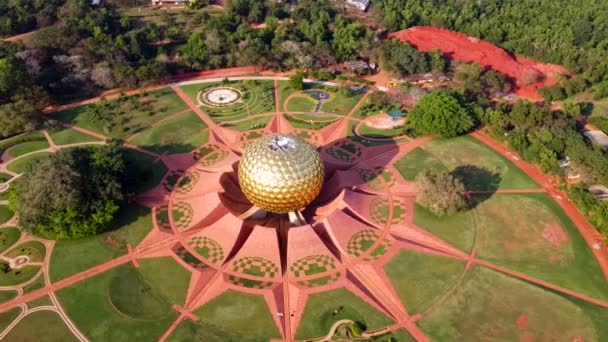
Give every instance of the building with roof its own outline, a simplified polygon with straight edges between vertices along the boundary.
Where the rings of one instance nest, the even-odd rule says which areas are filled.
[[[346,0],[346,4],[350,6],[358,9],[362,11],[366,11],[369,8],[370,4],[370,0]]]
[[[392,119],[393,120],[395,121],[405,116],[405,113],[398,109],[395,108],[390,110],[387,113]]]
[[[189,2],[189,0],[152,0],[152,5],[156,6],[171,5],[175,5],[184,6],[188,4]]]
[[[590,141],[593,146],[598,146],[604,149],[604,150],[608,150],[608,135],[603,132],[603,131],[598,130],[595,130],[591,131],[586,131],[583,133],[586,138]]]

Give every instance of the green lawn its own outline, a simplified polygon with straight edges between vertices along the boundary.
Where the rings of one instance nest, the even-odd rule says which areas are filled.
[[[48,130],[48,132],[53,142],[57,145],[65,145],[70,144],[100,141],[96,138],[91,136],[63,126],[58,125]]]
[[[316,104],[316,101],[310,97],[306,95],[300,96],[295,96],[290,99],[287,104],[287,112],[312,112]]]
[[[11,290],[4,290],[0,291],[0,303],[3,303],[13,299],[17,297],[17,291]]]
[[[181,323],[170,337],[170,341],[203,341],[207,342],[234,341],[245,341],[249,342],[258,341],[268,341],[272,338],[281,338],[280,333],[274,321],[266,303],[261,295],[246,294],[232,290],[228,290],[193,312],[201,319],[196,322],[185,320]]]
[[[51,306],[54,304],[53,303],[49,296],[47,295],[34,300],[33,301],[27,302],[28,308],[32,309],[33,308],[43,306]]]
[[[181,306],[185,305],[187,291],[188,289],[191,273],[171,257],[164,257],[160,258],[139,260],[140,267],[138,270],[145,281],[156,289],[160,297],[172,304],[177,304]]]
[[[194,112],[187,112],[166,121],[156,126],[145,131],[130,142],[139,147],[161,154],[166,153],[170,154],[181,153],[187,153],[204,144],[208,141],[208,130],[203,131],[206,126]]]
[[[33,341],[48,342],[79,341],[71,332],[57,313],[50,311],[38,311],[28,315],[19,322],[4,338],[8,341]]]
[[[114,118],[117,124],[110,134],[113,138],[123,139],[144,128],[170,115],[187,108],[187,106],[171,88],[165,88],[148,93],[144,97],[150,105],[151,113],[144,110],[127,108],[124,113],[113,113],[118,117]],[[51,118],[64,122],[71,123],[77,126],[94,132],[99,134],[108,135],[104,128],[104,124],[100,121],[95,120],[86,113],[87,108],[96,104],[93,104],[69,109],[51,114]],[[126,98],[107,101],[112,105],[123,102],[123,103],[138,96],[134,95],[125,99]]]
[[[18,241],[21,235],[21,231],[15,227],[8,227],[0,229],[0,252],[4,252],[6,250]]]
[[[9,325],[18,317],[22,310],[20,307],[16,307],[12,309],[4,312],[0,312],[0,331],[3,331]]]
[[[391,281],[403,304],[407,309],[410,314],[421,313],[448,291],[455,283],[460,274],[464,272],[465,264],[462,260],[458,260],[440,256],[415,252],[407,250],[402,250],[391,261],[384,265],[384,270]]]
[[[33,141],[21,143],[14,146],[9,149],[8,153],[10,156],[15,158],[28,153],[49,148],[50,146],[48,142],[46,140],[42,141]]]
[[[606,340],[606,336],[600,337],[599,330],[606,330],[605,323],[608,318],[608,310],[604,309],[602,326],[596,325],[590,313],[566,298],[517,279],[484,268],[474,267],[465,277],[460,287],[441,305],[436,307],[418,322],[423,331],[436,341],[520,341],[525,334],[532,334],[535,341],[573,341],[578,338],[583,341],[599,341]],[[528,321],[526,329],[518,329],[517,324],[522,314],[527,315]]]
[[[45,282],[44,277],[45,276],[41,275],[37,277],[35,281],[32,282],[23,288],[24,293],[28,293],[41,288],[45,286]]]
[[[165,174],[167,173],[168,169],[162,161],[158,160],[154,157],[131,149],[125,148],[123,151],[123,156],[125,160],[125,164],[130,178],[126,180],[126,186],[129,192],[141,193],[151,189],[160,183]]]
[[[14,212],[6,205],[0,205],[0,224],[6,223],[8,221],[14,216]]]
[[[333,324],[340,319],[349,319],[360,323],[366,327],[366,330],[373,330],[390,325],[393,321],[379,312],[363,300],[344,288],[340,288],[335,290],[314,294],[309,297],[304,309],[301,321],[296,333],[296,339],[311,339],[321,337],[326,335]],[[334,314],[335,310],[339,313]]]
[[[145,320],[133,319],[127,317],[115,309],[110,299],[110,290],[117,279],[134,268],[130,264],[126,264],[58,291],[56,293],[66,313],[84,334],[92,341],[157,341],[177,317],[177,312],[171,308],[170,304],[166,303],[159,308],[152,307],[164,317]],[[141,310],[143,306],[142,300],[148,299],[144,296],[131,292],[134,298],[130,298],[135,306],[131,310]],[[142,283],[132,283],[133,288],[141,288]],[[153,285],[143,282],[144,290]],[[125,284],[125,291],[129,292],[129,284]],[[129,281],[135,278],[125,278]],[[155,291],[151,290],[155,295]]]
[[[414,181],[420,172],[427,169],[444,170],[446,169],[442,163],[426,151],[420,148],[416,148],[393,164],[393,165],[399,172],[404,179],[408,181]]]
[[[351,120],[349,120],[347,127],[346,136],[348,140],[354,141],[369,147],[372,146],[384,145],[389,144],[395,144],[395,142],[391,139],[390,141],[389,139],[381,141],[372,141],[365,139],[359,138],[359,137],[355,135],[354,130],[353,130],[355,126],[359,124],[359,121]]]
[[[351,96],[342,95],[338,90],[340,88],[327,88],[332,95],[332,99],[323,103],[321,109],[324,112],[332,113],[340,115],[346,115],[352,110],[364,94],[356,93]]]
[[[475,219],[477,227],[476,246],[478,258],[493,262],[575,291],[581,292],[590,296],[604,300],[608,300],[608,285],[591,250],[579,233],[576,227],[553,199],[545,194],[497,194],[477,206],[474,210]],[[555,244],[546,239],[552,232],[552,226],[563,233],[566,241]]]
[[[8,257],[13,258],[24,255],[29,257],[31,262],[42,262],[46,254],[46,248],[41,242],[37,241],[29,241],[24,243],[23,243],[16,247],[10,250],[7,254]]]
[[[359,134],[365,137],[372,138],[390,139],[392,138],[403,137],[407,135],[407,127],[403,126],[389,129],[379,129],[370,127],[365,124],[359,125]]]
[[[268,116],[263,116],[247,120],[232,124],[232,123],[223,124],[222,126],[235,130],[240,131],[245,131],[255,129],[264,128],[272,118],[272,115],[266,115]]]
[[[0,172],[0,183],[6,182],[7,181],[13,178],[12,177],[12,176],[6,173],[4,173]]]
[[[93,237],[84,238],[75,240],[58,240],[54,246],[50,260],[50,276],[52,281],[56,281],[85,270],[89,268],[102,263],[126,253],[126,243],[130,243],[135,248],[138,244],[152,228],[152,224],[151,213],[149,209],[141,206],[133,205],[122,210],[114,224],[114,228],[109,232]]]
[[[414,223],[418,226],[428,231],[437,237],[457,248],[465,252],[470,252],[475,236],[475,224],[473,216],[470,212],[464,212],[449,216],[438,217],[420,205],[416,204],[414,208]]]
[[[296,114],[292,115],[284,114],[284,118],[295,128],[301,128],[318,130],[327,126],[333,123],[339,119],[333,118],[322,118],[316,117],[312,115],[300,114]],[[310,120],[313,120],[312,126]]]
[[[0,157],[4,151],[14,146],[26,142],[32,142],[36,141],[40,142],[42,141],[46,141],[45,137],[40,131],[36,131],[31,133],[20,135],[6,139],[0,140]]]
[[[19,269],[12,269],[8,272],[0,271],[0,286],[9,286],[21,284],[29,280],[37,274],[41,266],[35,266],[27,265]],[[5,262],[1,262],[2,265]]]
[[[463,136],[451,139],[435,139],[425,144],[426,150],[443,164],[451,171],[460,167],[460,171],[464,176],[465,185],[468,189],[477,190],[493,190],[497,186],[501,189],[515,189],[536,188],[540,187],[522,171],[513,164],[494,151],[477,140],[469,136]]]
[[[40,152],[17,159],[11,162],[7,165],[7,169],[12,172],[17,173],[22,173],[26,170],[28,165],[32,162],[43,159],[49,156],[52,153],[46,152]]]

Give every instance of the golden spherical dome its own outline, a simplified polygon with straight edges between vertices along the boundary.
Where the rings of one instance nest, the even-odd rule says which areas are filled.
[[[320,192],[324,178],[324,165],[315,147],[297,136],[273,134],[263,137],[250,144],[246,149],[241,158],[238,170],[238,177],[241,188],[244,194],[252,203],[269,212],[278,213],[285,213],[299,210],[312,202]]]

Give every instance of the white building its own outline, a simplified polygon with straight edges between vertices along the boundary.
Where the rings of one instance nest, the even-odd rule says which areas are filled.
[[[362,11],[366,11],[368,9],[370,4],[370,0],[346,0],[346,4],[350,6],[354,7]]]
[[[586,131],[583,133],[589,140],[593,146],[597,146],[601,147],[606,150],[608,150],[608,135],[607,135],[603,132],[599,130],[595,130],[593,131]]]

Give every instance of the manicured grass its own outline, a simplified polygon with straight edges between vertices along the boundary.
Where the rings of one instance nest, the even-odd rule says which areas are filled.
[[[295,96],[290,99],[287,104],[287,111],[292,112],[312,112],[316,104],[315,100],[304,94],[301,96]]]
[[[139,147],[161,154],[166,153],[170,154],[181,153],[186,153],[191,151],[207,142],[209,134],[207,130],[203,131],[206,126],[194,112],[187,112],[166,121],[156,126],[145,131],[130,142]]]
[[[37,241],[28,241],[10,250],[7,254],[8,257],[13,258],[24,255],[29,257],[31,262],[42,262],[46,254],[46,248],[41,242]]]
[[[8,272],[0,271],[0,286],[9,286],[21,284],[27,281],[36,275],[40,268],[40,266],[36,266],[26,265],[19,269],[12,269]]]
[[[366,327],[366,330],[371,330],[390,325],[393,321],[385,316],[363,300],[344,288],[338,289],[311,295],[306,303],[299,327],[297,328],[296,339],[311,339],[321,337],[326,335],[333,324],[340,319],[349,319],[362,324]],[[337,309],[338,313],[334,314]]]
[[[14,146],[9,149],[8,153],[10,156],[15,158],[28,153],[49,148],[50,147],[49,143],[45,140],[46,141],[33,141],[21,143]]]
[[[340,88],[327,88],[331,93],[333,98],[328,101],[323,102],[321,109],[324,112],[332,113],[340,115],[346,115],[354,108],[356,104],[361,98],[364,95],[360,93],[356,93],[351,96],[346,96],[341,94],[338,90]]]
[[[12,177],[12,176],[8,174],[0,172],[0,183],[6,182],[7,181],[13,178]]]
[[[0,205],[0,224],[6,223],[8,221],[14,216],[14,212],[6,205]]]
[[[284,118],[295,128],[301,128],[318,130],[327,126],[338,120],[337,118],[321,118],[315,117],[311,115],[302,114],[298,114],[292,115],[284,114]],[[310,119],[313,120],[311,125]],[[309,118],[302,118],[307,117]]]
[[[177,304],[181,306],[185,304],[191,273],[171,257],[164,257],[160,258],[139,260],[140,266],[138,270],[145,281],[156,289],[161,298],[172,304]]]
[[[4,338],[8,341],[38,341],[36,342],[79,341],[71,332],[57,313],[50,311],[38,311],[28,315],[19,322]]]
[[[224,127],[239,131],[245,131],[253,129],[257,129],[265,127],[272,118],[272,114],[271,115],[258,117],[252,119],[241,121],[237,123],[232,124],[232,123],[221,125]]]
[[[477,266],[467,273],[460,287],[443,303],[424,316],[418,323],[422,330],[430,336],[433,341],[520,341],[525,334],[532,334],[535,341],[572,341],[578,338],[584,341],[599,341],[597,329],[589,315],[574,303],[565,298],[544,289],[508,276]],[[518,321],[523,313],[527,316],[528,321],[525,329],[518,329]]]
[[[477,257],[499,264],[569,289],[577,291],[602,300],[608,300],[608,285],[592,252],[574,225],[553,199],[545,194],[496,194],[476,207],[474,212],[477,229],[476,243]],[[561,230],[567,241],[555,245],[546,238],[552,235],[551,227],[555,227],[558,235]]]
[[[477,140],[469,136],[463,136],[451,139],[435,139],[425,144],[426,150],[436,158],[440,160],[449,170],[453,170],[459,167],[471,166],[475,167],[468,170],[463,170],[465,186],[469,189],[474,190],[492,190],[497,188],[506,189],[538,188],[539,186],[522,171],[509,161]]]
[[[42,141],[46,141],[45,137],[40,131],[36,131],[31,133],[20,135],[2,140],[0,140],[0,157],[4,151],[14,146],[25,142]]]
[[[122,210],[114,224],[114,229],[109,232],[97,236],[74,240],[58,240],[54,246],[50,260],[50,276],[53,282],[62,279],[126,253],[126,243],[130,243],[134,249],[138,244],[152,228],[152,224],[151,213],[149,209],[144,207],[133,205]]]
[[[133,268],[130,264],[126,264],[82,281],[56,292],[62,306],[67,314],[83,333],[92,341],[157,341],[168,328],[177,316],[177,312],[168,304],[164,307],[164,316],[158,319],[144,320],[129,319],[115,309],[110,301],[110,289],[115,278]],[[140,298],[134,298],[134,304],[136,299],[144,299]]]
[[[0,229],[0,253],[6,250],[18,241],[21,235],[21,231],[15,227],[8,227]]]
[[[354,127],[359,124],[359,121],[351,120],[349,120],[347,127],[347,129],[346,136],[348,140],[354,141],[369,147],[372,146],[384,145],[389,144],[394,144],[396,143],[392,139],[388,139],[383,141],[373,141],[365,139],[360,138],[354,134]]]
[[[7,165],[7,169],[12,172],[17,173],[22,173],[26,170],[28,165],[34,161],[41,160],[49,156],[52,153],[46,152],[42,152],[23,157],[15,160],[11,162]]]
[[[280,338],[280,334],[266,303],[261,295],[247,294],[232,290],[228,290],[193,312],[201,319],[196,322],[185,320],[181,323],[170,337],[170,341],[261,341],[268,341],[272,338]]]
[[[65,145],[79,143],[91,142],[100,141],[94,137],[63,126],[57,125],[56,127],[51,128],[48,132],[53,142],[57,145]]]
[[[437,237],[457,248],[465,252],[469,252],[475,238],[475,223],[470,212],[464,212],[449,216],[438,217],[420,205],[416,204],[414,208],[414,223],[418,226],[428,231]]]
[[[4,312],[0,312],[0,331],[5,331],[3,330],[7,327],[18,317],[22,310],[20,307],[16,307],[12,309]]]
[[[51,306],[54,304],[53,303],[49,296],[44,296],[29,302],[27,304],[30,309],[37,307],[44,306]]]
[[[408,181],[414,181],[420,172],[427,169],[446,170],[442,163],[427,152],[420,148],[416,148],[393,164],[393,165],[399,172],[404,179]]]
[[[28,293],[41,288],[45,286],[44,276],[42,275],[41,275],[37,277],[35,281],[32,282],[23,288],[24,293]]]
[[[0,303],[3,303],[8,301],[17,297],[17,291],[9,290],[2,290],[4,291],[0,291]]]
[[[390,279],[398,295],[410,314],[421,313],[448,291],[455,283],[460,274],[464,271],[465,265],[464,261],[428,254],[419,253],[407,250],[402,250],[384,266],[384,270]]]
[[[198,93],[203,90],[212,87],[218,86],[222,83],[218,82],[212,82],[208,83],[192,84],[186,85],[180,86],[180,87],[193,102],[198,105],[197,98]]]
[[[373,138],[389,139],[393,138],[402,137],[407,135],[407,127],[404,126],[387,129],[379,129],[370,127],[365,124],[359,125],[359,134],[366,137]]]
[[[137,193],[141,193],[150,190],[160,183],[165,174],[167,173],[168,169],[162,161],[158,160],[154,157],[134,150],[125,148],[123,151],[127,172],[131,177],[126,180],[128,190]]]
[[[166,88],[148,93],[143,97],[150,100],[151,114],[144,110],[136,109],[129,109],[122,113],[115,113],[120,116],[119,122],[110,135],[114,138],[123,139],[161,119],[187,108],[188,107],[171,88]],[[108,132],[104,131],[104,124],[90,117],[86,112],[88,107],[96,105],[94,104],[69,109],[51,114],[52,118],[60,121],[67,122],[99,134],[108,135]],[[126,101],[135,98],[132,96],[127,98],[110,100],[110,104],[116,104],[122,101]]]
[[[111,303],[117,311],[132,319],[139,320],[161,320],[171,314],[171,303],[164,299],[157,291],[154,284],[148,283],[134,267],[127,266],[119,268],[110,283],[108,296]]]

